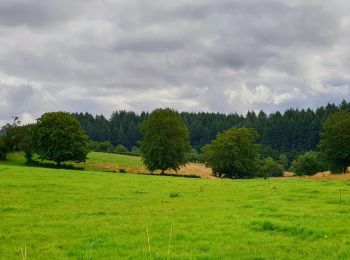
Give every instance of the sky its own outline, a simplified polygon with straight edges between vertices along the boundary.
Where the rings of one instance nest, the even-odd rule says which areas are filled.
[[[0,124],[10,120],[14,116],[20,116],[24,122],[31,122],[44,113],[52,111],[87,112],[94,114],[102,114],[109,117],[114,110],[150,111],[159,107],[169,107],[182,111],[201,111],[244,114],[249,110],[263,110],[267,112],[282,111],[288,108],[315,108],[330,102],[339,103],[350,98],[350,1],[346,0],[214,0],[121,0],[0,0]]]

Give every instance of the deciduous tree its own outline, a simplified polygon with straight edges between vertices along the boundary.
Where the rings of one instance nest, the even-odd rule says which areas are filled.
[[[68,113],[64,112],[52,112],[50,113],[46,113],[37,120],[37,124],[33,130],[33,139],[34,151],[39,155],[41,159],[50,160],[56,162],[59,166],[62,162],[72,160],[78,162],[82,162],[86,160],[88,149],[88,138],[82,130],[78,121]]]
[[[345,172],[347,167],[350,165],[350,112],[343,110],[344,111],[337,112],[328,118],[324,123],[322,128],[320,144],[320,149],[322,150],[330,164],[332,170]]]
[[[149,170],[153,171],[158,169],[161,170],[162,174],[169,169],[178,170],[180,166],[186,163],[186,152],[190,150],[189,135],[189,131],[176,111],[166,108],[168,109],[157,109],[151,113],[151,115],[145,120],[141,126],[141,132],[144,136],[141,142],[141,153],[143,162]]]
[[[249,128],[232,128],[222,133],[218,134],[215,140],[210,144],[203,148],[204,153],[203,157],[207,165],[211,167],[214,173],[220,176],[224,175],[237,178],[242,177],[253,177],[257,172],[259,161],[258,150],[258,146],[256,143],[258,136],[256,130]]]

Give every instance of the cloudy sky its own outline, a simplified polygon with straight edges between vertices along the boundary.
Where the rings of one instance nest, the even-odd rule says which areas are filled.
[[[269,112],[294,107],[313,107],[350,98],[350,1],[346,0],[299,0],[131,0],[0,0],[0,123],[18,115],[29,121],[45,112],[61,110],[73,112],[87,112],[109,116],[115,110],[150,111],[157,107],[170,107],[183,111],[204,111],[245,113],[249,110],[265,110]]]

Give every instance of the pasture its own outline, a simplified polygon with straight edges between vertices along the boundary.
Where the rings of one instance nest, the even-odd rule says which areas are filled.
[[[297,178],[289,179],[261,180],[213,180],[84,171],[72,171],[13,165],[20,163],[20,156],[14,161],[0,164],[0,259],[113,259],[122,258],[145,259],[275,259],[350,259],[350,181],[317,181]],[[342,190],[342,197],[340,202],[340,190]]]
[[[84,170],[93,171],[114,172],[118,172],[122,169],[129,173],[144,174],[149,174],[149,172],[144,166],[142,162],[141,157],[119,154],[96,152],[89,152],[87,161],[79,164],[73,162],[65,163],[63,164],[68,164],[84,168]],[[180,168],[177,174],[173,171],[169,171],[166,173],[173,174],[191,176],[195,176],[205,178],[214,178],[211,169],[206,167],[200,163],[190,163]],[[13,152],[8,155],[8,161],[0,161],[0,164],[9,165],[18,165],[25,166],[25,160],[23,152]],[[159,174],[161,171],[155,171],[154,174]]]

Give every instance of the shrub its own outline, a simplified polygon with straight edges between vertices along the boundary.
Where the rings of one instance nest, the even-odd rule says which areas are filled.
[[[129,151],[124,145],[120,144],[118,145],[114,148],[114,152],[119,153],[129,153]]]
[[[283,176],[284,170],[283,166],[277,162],[275,161],[270,157],[267,157],[263,162],[262,170],[264,178],[272,176],[273,177],[279,177]]]
[[[113,151],[114,148],[112,144],[110,143],[112,142],[106,141],[102,142],[99,142],[98,145],[98,151],[101,152],[109,152]]]
[[[140,148],[136,146],[133,146],[131,149],[131,153],[137,155],[141,154],[140,153]]]
[[[192,149],[185,154],[186,158],[187,161],[190,162],[196,162],[200,160],[199,155],[197,151],[198,150],[196,150],[192,148]]]
[[[318,172],[321,172],[327,170],[327,165],[324,158],[323,154],[319,153],[320,152],[309,151],[299,156],[294,160],[293,161],[291,165],[291,171],[295,172],[298,176],[305,175],[312,175]]]
[[[279,158],[278,163],[283,166],[284,170],[288,169],[289,165],[289,160],[286,154],[284,154],[284,153],[280,155]]]

